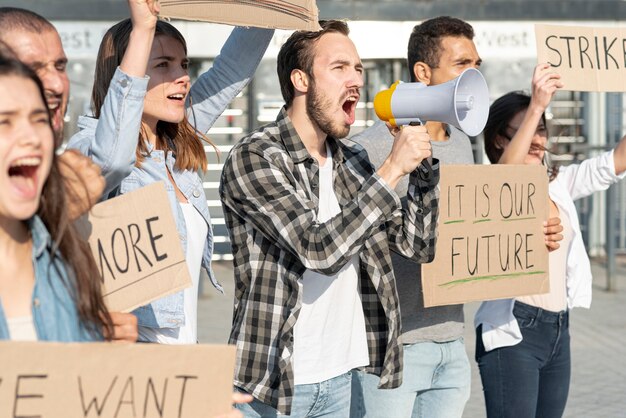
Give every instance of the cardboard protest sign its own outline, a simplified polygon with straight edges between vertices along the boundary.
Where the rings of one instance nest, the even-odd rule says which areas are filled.
[[[93,256],[101,274],[105,301],[110,311],[128,312],[137,307],[142,306],[152,301],[191,286],[191,281],[166,190],[163,182],[158,182],[95,205],[87,216],[77,222],[78,230],[89,243]]]
[[[160,16],[166,18],[171,18],[219,23],[241,26],[248,26],[281,29],[306,30],[316,31],[320,29],[318,21],[318,10],[315,0],[189,0],[160,0],[161,7]]]
[[[543,231],[543,221],[548,218],[548,180],[545,168],[541,166],[515,165],[442,165],[440,173],[440,212],[438,224],[438,238],[435,258],[432,263],[422,265],[422,281],[425,307],[544,293],[549,291],[548,252],[545,245]]]
[[[552,65],[561,76],[567,90],[582,91],[626,92],[626,28],[622,27],[608,28],[599,28],[580,26],[535,25],[538,62],[546,62]]]
[[[83,418],[94,417],[106,418],[129,417],[158,418],[186,418],[213,417],[231,410],[235,356],[235,347],[223,345],[190,345],[172,346],[153,344],[66,343],[0,342],[0,417],[43,417]]]

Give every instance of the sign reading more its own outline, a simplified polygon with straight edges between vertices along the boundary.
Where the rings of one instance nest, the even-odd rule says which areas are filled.
[[[81,218],[77,223],[78,231],[88,240],[95,261],[100,271],[103,283],[103,293],[108,310],[126,312],[167,295],[177,292],[192,285],[167,193],[163,182],[157,182],[150,185],[95,205],[86,217]]]
[[[438,225],[438,239],[435,258],[432,263],[422,265],[422,281],[425,307],[544,293],[549,292],[548,267],[548,255],[543,234],[543,223],[548,217],[548,182],[545,166],[492,165],[488,166],[442,165],[440,183],[440,211]]]

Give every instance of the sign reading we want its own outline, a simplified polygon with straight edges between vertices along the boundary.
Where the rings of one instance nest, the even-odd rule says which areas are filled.
[[[548,218],[548,180],[545,167],[520,165],[442,165],[441,169],[440,186],[440,212],[438,224],[438,238],[435,258],[432,263],[422,265],[422,280],[425,307],[545,293],[549,291],[548,256],[543,233],[543,221]]]
[[[213,417],[231,410],[232,378],[235,361],[235,347],[223,345],[187,345],[173,346],[153,344],[66,343],[21,342],[0,342],[0,417],[25,418],[86,418],[90,417],[109,418],[135,417],[150,418],[186,418]]]

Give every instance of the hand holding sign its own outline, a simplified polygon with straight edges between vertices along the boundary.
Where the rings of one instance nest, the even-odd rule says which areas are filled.
[[[561,219],[558,217],[553,217],[544,222],[544,235],[546,246],[550,252],[556,250],[561,247],[559,243],[563,238],[563,227],[561,224]]]
[[[160,10],[160,6],[158,0],[128,0],[131,20],[133,24],[133,29],[140,27],[142,28],[153,29],[156,25],[157,17]]]
[[[550,103],[556,91],[564,86],[560,76],[549,64],[541,63],[536,66],[533,74],[532,83],[532,89],[531,102],[529,108],[532,111],[543,113]]]

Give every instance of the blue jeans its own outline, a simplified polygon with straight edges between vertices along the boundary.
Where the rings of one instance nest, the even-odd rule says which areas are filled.
[[[355,373],[352,396],[351,418],[460,418],[470,394],[471,372],[463,340],[459,339],[451,342],[443,343],[426,342],[404,345],[404,358],[403,384],[397,389],[378,389],[379,377],[362,372]]]
[[[353,372],[348,372],[334,378],[318,383],[311,384],[295,385],[291,414],[287,415],[280,414],[276,409],[255,399],[250,404],[237,404],[236,408],[241,411],[245,418],[272,418],[276,417],[305,418],[321,417],[334,418],[348,418],[350,409],[352,377]]]
[[[477,330],[476,358],[480,371],[488,418],[505,418],[509,417],[522,418],[558,418],[563,415],[568,395],[571,371],[569,321],[568,311],[554,313],[516,301],[513,312],[520,327],[523,339],[518,345],[500,348],[485,352],[481,336],[481,326]]]

